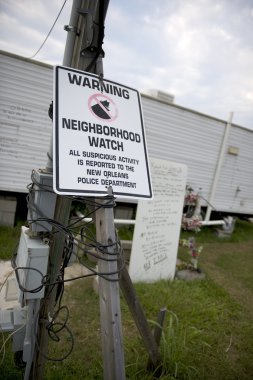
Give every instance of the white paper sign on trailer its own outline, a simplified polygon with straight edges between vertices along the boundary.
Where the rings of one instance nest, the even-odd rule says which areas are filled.
[[[153,200],[143,201],[139,201],[137,211],[133,242],[129,268],[129,273],[133,282],[152,282],[164,279],[173,279],[175,272],[177,255],[183,208],[187,173],[187,169],[186,165],[158,159],[151,158],[150,160],[154,194]]]
[[[138,91],[123,85],[107,80],[101,80],[97,75],[56,65],[54,79],[54,189],[56,193],[70,195],[105,196],[109,185],[113,188],[113,193],[118,197],[151,198],[152,194],[144,127],[140,98]]]

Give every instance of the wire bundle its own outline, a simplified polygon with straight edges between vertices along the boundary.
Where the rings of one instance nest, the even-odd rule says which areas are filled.
[[[72,333],[67,324],[69,313],[67,306],[62,306],[61,304],[64,291],[64,283],[87,277],[94,276],[98,276],[108,281],[118,281],[121,272],[124,266],[124,259],[120,242],[115,229],[115,241],[109,244],[104,245],[97,241],[93,229],[93,220],[87,222],[87,218],[91,217],[101,208],[110,208],[115,207],[115,198],[107,195],[106,200],[103,204],[96,202],[93,198],[75,197],[67,197],[80,206],[85,210],[85,214],[80,217],[75,217],[75,220],[71,222],[66,226],[53,219],[46,217],[35,202],[35,192],[44,192],[53,193],[52,187],[40,184],[35,177],[34,172],[32,172],[32,182],[28,187],[29,192],[27,197],[28,215],[36,215],[36,218],[26,220],[30,226],[34,223],[38,224],[43,223],[43,227],[48,226],[44,231],[37,234],[51,245],[54,239],[58,237],[64,239],[61,265],[58,273],[56,279],[52,280],[48,275],[43,276],[41,272],[37,270],[41,276],[41,285],[35,289],[26,289],[19,283],[19,270],[35,270],[35,268],[19,267],[15,265],[15,254],[13,260],[13,265],[20,288],[23,292],[27,292],[34,293],[40,291],[43,286],[46,288],[45,297],[41,302],[40,309],[38,313],[36,326],[45,323],[49,338],[56,342],[60,342],[61,338],[61,334],[68,334],[69,347],[66,354],[60,358],[49,357],[43,353],[38,345],[38,341],[36,337],[36,344],[39,351],[47,360],[58,361],[62,361],[70,355],[73,349],[74,343],[74,338]],[[78,262],[89,270],[89,273],[65,280],[65,269],[68,266],[73,255]],[[121,263],[119,268],[115,271],[101,272],[87,262],[89,257],[99,260]],[[52,295],[53,291],[55,295],[53,316],[44,315],[44,319],[38,316],[43,315],[43,311],[47,302]],[[64,322],[60,322],[59,317],[65,310],[65,317]]]

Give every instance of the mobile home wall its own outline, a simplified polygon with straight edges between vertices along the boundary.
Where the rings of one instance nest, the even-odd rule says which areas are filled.
[[[43,168],[46,164],[52,125],[48,115],[48,108],[53,96],[53,71],[51,66],[4,52],[0,52],[1,78],[0,141],[0,192],[27,192],[26,186],[30,181],[31,171],[35,168]],[[142,102],[148,150],[150,156],[186,164],[188,168],[188,184],[197,192],[200,188],[203,198],[209,199],[217,163],[220,158],[220,152],[226,125],[226,121],[221,120],[142,94]],[[253,214],[253,131],[233,124],[228,138],[226,151],[218,184],[213,204],[216,209],[223,212]]]
[[[218,162],[221,158],[220,154],[227,122],[172,104],[155,99],[142,94],[142,102],[147,139],[147,144],[150,156],[167,159],[188,165],[188,184],[196,191],[200,190],[203,198],[202,205],[208,205],[203,199],[209,200],[216,169]],[[253,131],[236,125],[232,124],[228,137],[221,171],[215,196],[212,202],[215,209],[223,212],[248,214],[252,215],[253,209]]]

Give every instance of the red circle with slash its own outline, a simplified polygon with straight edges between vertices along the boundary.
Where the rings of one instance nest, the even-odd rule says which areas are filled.
[[[109,122],[111,122],[115,120],[118,116],[118,110],[116,105],[114,101],[109,97],[105,95],[100,93],[96,93],[89,97],[88,102],[88,106],[91,113],[96,117],[101,120],[105,120]]]

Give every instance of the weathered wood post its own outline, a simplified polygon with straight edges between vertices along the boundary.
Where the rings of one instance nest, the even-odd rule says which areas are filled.
[[[96,203],[102,205],[96,212],[96,231],[98,248],[100,252],[101,259],[98,260],[98,264],[99,282],[100,314],[102,341],[103,363],[104,380],[125,380],[125,370],[123,344],[121,321],[121,316],[119,290],[118,255],[119,255],[114,224],[114,213],[113,215],[114,200],[111,188],[108,189],[109,197],[96,199]]]

